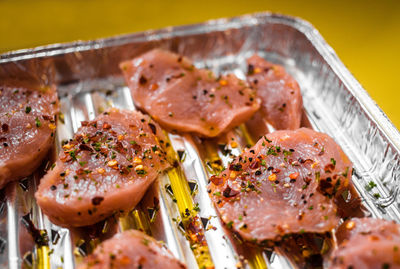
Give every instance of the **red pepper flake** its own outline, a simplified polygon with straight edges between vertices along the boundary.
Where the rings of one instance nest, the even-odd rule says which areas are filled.
[[[105,122],[104,122],[102,127],[104,128],[102,129],[106,129],[106,130],[111,128],[111,125]]]
[[[99,205],[100,205],[100,204],[104,199],[104,197],[102,197],[96,196],[98,197],[94,197],[92,200],[92,204],[96,206]]]
[[[91,147],[85,144],[80,144],[79,147],[80,150],[85,151],[93,151]]]
[[[221,86],[225,86],[229,83],[225,80],[220,80],[219,83]]]
[[[46,115],[42,115],[42,118],[47,121],[51,121],[52,120],[52,116]]]
[[[268,178],[269,181],[275,181],[277,177],[276,174],[272,173],[274,174],[269,175]]]
[[[297,220],[301,221],[303,219],[304,213],[305,212],[299,212],[299,213],[296,218],[297,218]]]
[[[349,230],[351,230],[356,226],[354,221],[348,221],[350,222],[346,223],[346,228]]]
[[[289,175],[290,180],[291,179],[298,179],[296,178],[300,175],[298,174],[300,173],[296,172]]]
[[[107,162],[107,164],[109,167],[113,167],[117,165],[118,164],[117,160],[111,160]]]
[[[150,89],[154,91],[155,90],[157,90],[159,86],[158,85],[157,83],[153,83],[150,87]]]
[[[306,184],[310,184],[310,183],[312,179],[308,177],[306,177],[305,179],[304,177],[304,181]]]
[[[228,185],[223,192],[223,196],[227,198],[233,197],[237,195],[240,192],[235,190],[231,189]]]
[[[3,132],[8,132],[9,130],[9,125],[4,123],[4,125],[3,123],[1,127]]]
[[[280,169],[276,168],[272,171],[272,172],[276,174],[280,173],[282,171]]]
[[[335,168],[335,165],[331,164],[329,164],[324,167],[324,171],[327,173],[331,173]]]
[[[142,85],[146,84],[147,83],[147,79],[142,75],[139,79],[139,83]]]
[[[254,73],[254,65],[250,64],[248,66],[248,70],[247,74],[249,75],[253,75]]]
[[[156,135],[156,126],[154,124],[150,123],[148,124],[150,128],[154,135],[155,133]]]
[[[239,162],[239,164],[230,164],[229,166],[229,170],[236,171],[240,171],[242,170],[242,166]]]
[[[251,163],[250,166],[251,169],[257,169],[259,166],[259,162],[257,161],[255,161]]]
[[[214,175],[214,176],[211,177],[210,180],[213,184],[217,186],[223,184],[223,178],[219,177],[218,177]]]

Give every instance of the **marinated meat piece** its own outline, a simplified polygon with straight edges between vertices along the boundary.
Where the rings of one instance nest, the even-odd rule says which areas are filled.
[[[40,165],[47,154],[53,143],[56,126],[56,116],[58,112],[58,105],[57,94],[55,88],[45,87],[38,89],[17,88],[0,85],[0,186],[1,189],[10,181],[17,180],[30,175]]]
[[[343,223],[338,229],[336,234],[338,243],[338,248],[334,250],[331,256],[331,264],[329,268],[342,269],[352,268],[356,269],[361,268],[400,268],[400,225],[394,222],[380,219],[366,218],[354,218]]]
[[[248,121],[246,121],[245,125],[251,137],[254,141],[257,141],[262,137],[267,134],[271,132],[268,127],[266,120],[265,122],[265,118],[259,109]]]
[[[259,243],[265,240],[278,240],[286,234],[301,233],[322,233],[328,231],[337,226],[339,219],[335,202],[336,198],[345,194],[351,185],[352,164],[337,144],[328,135],[304,128],[293,131],[289,130],[279,131],[269,134],[260,139],[254,147],[248,149],[233,161],[226,170],[219,175],[210,178],[209,193],[224,223],[244,239]]]
[[[123,62],[121,66],[127,83],[130,88],[135,104],[148,113],[165,128],[176,131],[197,133],[202,136],[214,137],[246,121],[259,109],[260,100],[255,96],[255,92],[248,87],[247,83],[239,79],[232,74],[215,78],[212,72],[204,69],[196,69],[190,61],[186,58],[170,52],[155,49],[129,61]]]
[[[176,259],[171,252],[158,242],[152,238],[136,230],[129,230],[122,233],[118,233],[114,237],[103,242],[94,250],[93,254],[89,255],[81,266],[79,266],[79,269],[87,269],[126,268],[126,269],[130,268],[134,269],[138,268],[145,269],[169,268],[174,269],[184,269],[187,267]]]
[[[54,167],[43,178],[36,194],[36,198],[44,213],[55,223],[62,226],[83,226],[93,224],[115,213],[132,209],[140,200],[148,187],[169,164],[162,146],[164,142],[162,132],[156,123],[139,112],[135,112],[112,109],[105,112],[92,121],[82,122],[82,126],[69,143],[65,144]]]
[[[282,66],[270,63],[258,55],[254,55],[247,60],[248,66],[248,74],[247,79],[250,85],[255,89],[257,89],[257,94],[262,101],[260,111],[268,122],[270,124],[277,130],[282,130],[287,129],[294,130],[300,127],[302,111],[302,98],[300,89],[298,84],[294,78],[288,74]]]

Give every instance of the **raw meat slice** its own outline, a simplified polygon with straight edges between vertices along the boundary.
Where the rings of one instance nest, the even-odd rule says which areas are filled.
[[[161,145],[165,143],[161,129],[148,116],[135,112],[112,109],[105,112],[92,121],[82,122],[82,126],[69,143],[65,144],[54,167],[42,179],[35,196],[44,213],[55,223],[62,226],[84,226],[93,224],[115,213],[132,209],[140,200],[148,187],[169,164]]]
[[[340,197],[348,191],[351,185],[352,164],[337,144],[328,135],[304,128],[295,131],[289,130],[276,131],[261,138],[254,147],[248,149],[231,163],[228,168],[219,175],[210,178],[209,193],[224,223],[243,238],[250,241],[260,243],[266,240],[280,240],[284,235],[298,233],[322,233],[330,230],[338,225],[339,217],[337,213],[336,197]]]
[[[5,86],[0,86],[0,186],[1,189],[10,181],[17,180],[30,175],[42,162],[53,144],[56,125],[56,118],[58,111],[58,103],[56,90],[52,87],[44,87],[37,89],[20,88]]]
[[[122,233],[118,233],[114,237],[103,242],[94,250],[93,254],[89,255],[81,266],[79,266],[79,269],[86,269],[127,268],[155,269],[159,268],[162,269],[166,268],[177,269],[184,269],[187,267],[174,257],[171,252],[158,242],[145,234],[136,230],[129,230]]]
[[[333,268],[337,269],[341,268],[345,269],[350,268],[400,268],[400,225],[394,222],[380,219],[366,218],[354,218],[343,223],[338,229],[336,236],[337,236],[338,248],[334,250],[331,256],[331,264],[329,268]]]
[[[258,55],[254,55],[247,60],[248,66],[248,74],[247,79],[250,85],[255,89],[257,89],[257,95],[262,100],[260,112],[264,115],[265,119],[277,130],[283,130],[288,129],[293,130],[300,128],[302,112],[302,95],[298,84],[294,78],[288,74],[282,66],[270,63]]]
[[[181,132],[190,132],[209,137],[214,137],[246,121],[259,109],[260,100],[255,96],[255,92],[248,87],[247,83],[239,79],[232,74],[215,78],[213,72],[203,69],[196,69],[188,59],[171,52],[155,49],[129,61],[120,64],[136,105],[149,114],[166,129]]]

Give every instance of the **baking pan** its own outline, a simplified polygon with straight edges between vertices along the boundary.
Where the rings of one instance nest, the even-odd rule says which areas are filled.
[[[7,53],[0,56],[0,82],[15,85],[57,85],[62,111],[58,125],[55,151],[37,172],[30,177],[8,185],[0,194],[0,265],[5,268],[74,268],[81,258],[103,239],[121,230],[133,228],[145,230],[157,239],[164,241],[171,251],[191,268],[197,268],[214,264],[216,268],[248,267],[253,268],[292,268],[312,266],[300,262],[278,248],[271,250],[263,250],[241,245],[233,236],[225,231],[211,203],[206,190],[207,179],[212,173],[212,158],[220,158],[224,164],[229,160],[216,148],[210,148],[208,143],[192,136],[169,134],[172,146],[181,158],[180,166],[168,174],[161,176],[148,192],[138,207],[127,216],[115,216],[89,229],[71,230],[54,225],[42,214],[33,197],[34,192],[43,173],[60,147],[63,140],[70,138],[80,125],[80,121],[94,118],[99,113],[109,106],[131,109],[135,107],[118,66],[121,61],[134,57],[155,47],[171,50],[193,59],[197,67],[207,67],[219,74],[232,72],[245,79],[246,59],[255,52],[275,63],[281,64],[299,81],[304,101],[304,117],[313,128],[331,135],[354,163],[353,181],[362,201],[366,215],[400,221],[398,192],[399,192],[400,136],[398,131],[338,58],[333,50],[311,24],[298,18],[264,12],[226,19],[220,19],[194,25],[173,27],[92,41],[53,45]],[[198,211],[193,217],[204,234],[204,255],[200,257],[193,251],[198,243],[187,239],[184,232],[185,227],[180,213],[185,205]],[[32,237],[32,226],[49,243],[37,245]],[[237,128],[233,132],[240,142],[246,143],[244,130]],[[237,154],[241,151],[239,147],[232,150]],[[178,195],[179,189],[185,192]]]

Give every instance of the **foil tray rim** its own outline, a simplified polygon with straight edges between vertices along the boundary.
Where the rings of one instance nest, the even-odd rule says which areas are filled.
[[[228,30],[237,27],[249,26],[265,22],[272,23],[274,22],[289,25],[299,30],[304,33],[311,31],[317,31],[315,27],[307,21],[299,17],[287,15],[279,13],[265,11],[263,12],[250,13],[238,16],[213,19],[200,23],[172,26],[168,26],[157,29],[152,29],[124,34],[120,34],[112,36],[90,40],[78,40],[70,42],[65,42],[49,44],[35,47],[15,50],[10,51],[0,54],[0,64],[10,62],[20,61],[35,58],[54,56],[74,52],[79,52],[125,44],[144,41],[156,40],[160,40],[171,37],[182,36],[193,34],[203,34],[208,32]]]
[[[45,58],[75,52],[79,52],[93,50],[143,41],[160,40],[173,37],[197,34],[204,34],[216,31],[220,31],[265,23],[278,23],[290,26],[303,33],[350,91],[360,104],[371,119],[375,122],[382,133],[391,143],[400,153],[400,133],[387,116],[341,61],[331,46],[329,46],[317,29],[309,22],[299,17],[287,15],[279,13],[264,11],[237,16],[210,20],[200,23],[177,26],[171,26],[153,30],[149,30],[97,39],[85,41],[76,41],[64,43],[58,43],[31,48],[12,51],[0,54],[0,65],[6,63],[15,62],[37,58]]]

